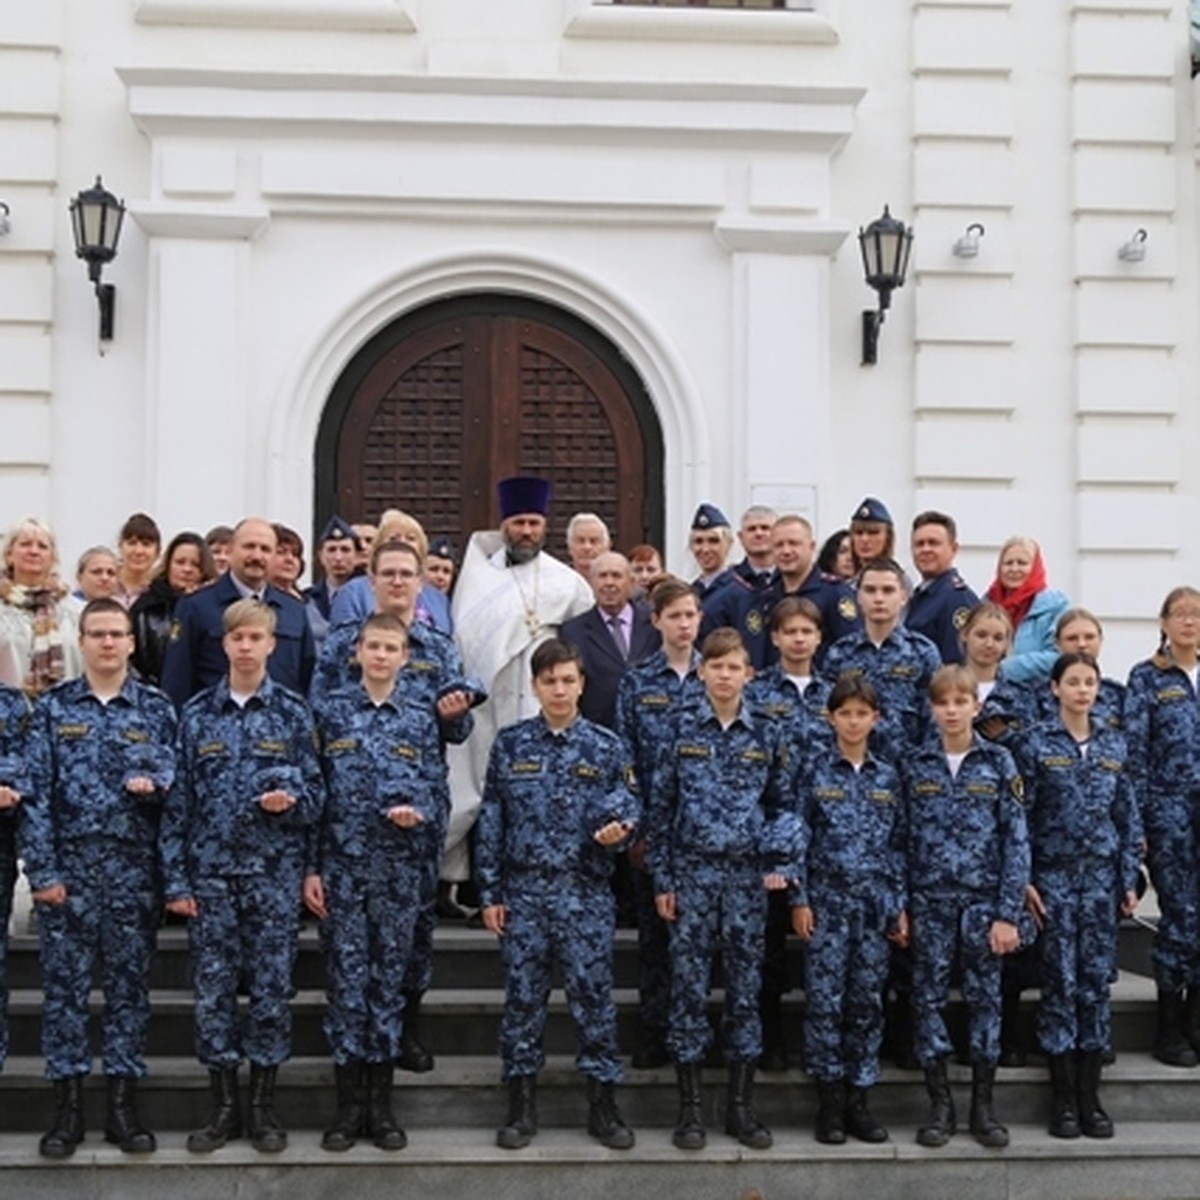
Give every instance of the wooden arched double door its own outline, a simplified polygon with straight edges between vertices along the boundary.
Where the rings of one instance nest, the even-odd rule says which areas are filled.
[[[562,557],[566,522],[575,511],[596,511],[610,526],[616,548],[626,549],[645,540],[661,546],[663,519],[661,431],[643,383],[626,359],[596,330],[561,310],[533,301],[502,295],[465,296],[428,306],[393,323],[358,351],[335,385],[322,420],[316,455],[316,530],[335,512],[352,521],[374,521],[386,508],[399,507],[417,516],[430,536],[448,535],[462,551],[471,532],[497,526],[495,481],[513,474],[539,474],[552,480],[553,493],[549,550]]]

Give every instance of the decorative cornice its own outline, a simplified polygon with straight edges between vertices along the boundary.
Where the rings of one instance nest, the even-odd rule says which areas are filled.
[[[280,28],[411,33],[416,29],[411,0],[135,0],[135,19],[138,24],[153,25],[231,27],[246,28]]]

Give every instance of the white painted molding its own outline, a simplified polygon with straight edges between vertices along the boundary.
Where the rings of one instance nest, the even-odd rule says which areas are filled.
[[[202,26],[252,28],[281,28],[412,33],[417,29],[413,11],[415,0],[135,0],[135,22],[146,25]]]
[[[116,71],[128,90],[130,114],[140,130],[152,137],[181,134],[191,126],[242,126],[259,136],[282,124],[310,129],[335,126],[384,132],[392,128],[570,131],[578,138],[618,131],[641,141],[658,130],[674,136],[724,134],[786,137],[792,146],[835,153],[853,131],[854,110],[865,93],[863,88],[845,86],[427,76],[307,71],[266,71],[124,66]]]
[[[592,0],[564,0],[564,35],[578,38],[696,42],[806,44],[834,45],[839,41],[836,19],[836,0],[811,0],[806,9],[769,10],[618,6]]]
[[[148,236],[211,240],[252,240],[266,227],[270,219],[270,211],[266,206],[256,205],[233,208],[228,206],[147,202],[134,202],[129,205],[129,214]]]
[[[745,216],[737,216],[719,220],[713,228],[719,244],[729,252],[768,253],[795,255],[816,255],[828,257],[835,255],[851,232],[851,226],[843,223],[812,221],[793,221]]]

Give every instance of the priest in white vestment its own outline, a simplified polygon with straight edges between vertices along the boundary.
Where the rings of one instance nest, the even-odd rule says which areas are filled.
[[[491,745],[499,728],[538,713],[531,682],[531,657],[538,644],[557,634],[561,623],[592,608],[596,600],[586,579],[544,551],[550,491],[548,480],[520,475],[499,482],[500,530],[473,533],[466,551],[453,600],[453,622],[466,674],[482,681],[490,698],[475,711],[475,728],[467,743],[447,747],[452,804],[442,871],[442,880],[460,882],[469,878],[468,836],[478,813]]]

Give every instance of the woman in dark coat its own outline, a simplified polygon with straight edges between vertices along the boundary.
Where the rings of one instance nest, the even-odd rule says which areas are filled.
[[[202,536],[196,532],[186,531],[178,534],[171,540],[149,587],[135,602],[130,611],[136,641],[131,663],[145,682],[158,685],[176,603],[181,598],[217,577],[212,555]]]

